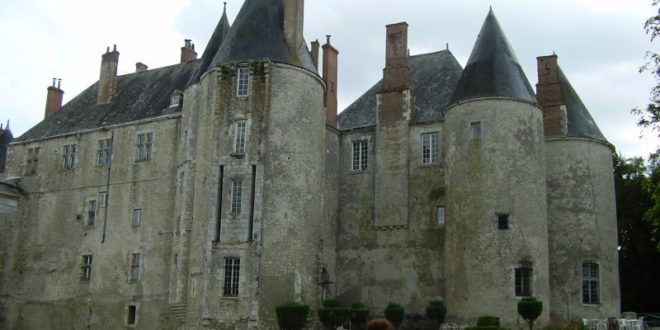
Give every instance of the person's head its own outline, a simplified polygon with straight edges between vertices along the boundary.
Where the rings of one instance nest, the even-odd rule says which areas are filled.
[[[370,321],[367,325],[367,330],[390,330],[392,329],[392,325],[388,320],[383,318],[378,318],[380,319],[374,319]]]

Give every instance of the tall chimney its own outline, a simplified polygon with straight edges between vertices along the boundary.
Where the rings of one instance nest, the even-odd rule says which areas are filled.
[[[320,44],[319,44],[318,40],[314,40],[316,41],[311,42],[311,54],[314,65],[317,70],[318,70],[318,61]]]
[[[183,64],[193,60],[197,59],[197,52],[195,51],[195,47],[193,43],[192,44],[191,39],[185,39],[184,42],[185,43],[181,50],[180,64]]]
[[[338,52],[330,43],[330,37],[328,34],[326,44],[323,45],[323,79],[326,85],[325,97],[324,101],[326,109],[326,124],[336,128],[337,121],[337,92],[338,70]]]
[[[300,48],[303,41],[304,11],[304,0],[284,0],[284,33],[289,46],[296,51]]]
[[[52,86],[47,87],[47,97],[45,111],[44,120],[50,116],[57,111],[62,107],[63,97],[64,91],[60,89],[61,83],[61,79],[53,78]]]
[[[106,53],[102,55],[102,61],[98,86],[97,103],[100,104],[106,104],[111,102],[114,93],[115,93],[119,53],[114,45],[112,52],[107,47]]]
[[[561,85],[559,77],[559,73],[558,58],[556,54],[537,57],[537,70],[538,74],[537,93],[537,98],[543,110],[544,130],[546,136],[566,135],[567,131],[567,119],[566,108],[561,96]]]
[[[145,64],[141,62],[138,62],[134,65],[136,65],[136,72],[142,72],[148,70],[148,66]]]
[[[408,63],[408,24],[405,22],[386,25],[386,64],[383,75],[384,87],[385,91],[397,91],[408,90],[410,87],[410,69]]]

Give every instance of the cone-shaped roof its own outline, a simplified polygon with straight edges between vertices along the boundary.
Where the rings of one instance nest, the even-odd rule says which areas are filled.
[[[201,75],[207,71],[228,33],[229,33],[230,27],[226,12],[226,2],[225,4],[221,18],[216,27],[207,45],[201,58],[201,63],[198,71],[195,78],[198,81]]]
[[[284,23],[284,7],[283,0],[246,0],[243,5],[229,32],[212,61],[211,66],[232,61],[241,61],[269,59],[274,62],[286,63],[302,67],[311,71],[317,72],[312,60],[310,52],[305,45],[299,45],[293,49],[287,43],[283,29]]]
[[[605,141],[607,141],[584,104],[561,69],[559,67],[559,78],[561,89],[561,96],[567,112],[567,136],[595,139]]]
[[[535,94],[524,73],[491,8],[486,18],[452,99],[451,103],[477,98],[488,97],[509,97],[537,103]]]

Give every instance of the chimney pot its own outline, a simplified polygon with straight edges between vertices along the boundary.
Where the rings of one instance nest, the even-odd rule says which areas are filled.
[[[553,55],[537,57],[538,84],[536,85],[537,89],[537,98],[543,110],[544,130],[546,136],[566,135],[567,131],[567,116],[563,100],[561,94],[561,84],[559,78],[559,74],[558,57],[554,53]]]
[[[194,45],[191,43],[191,39],[184,39],[184,45],[181,49],[180,64],[183,64],[193,60],[197,59],[197,53],[194,49]]]
[[[142,72],[148,70],[148,66],[145,64],[141,62],[138,62],[134,65],[136,65],[136,72]]]
[[[47,97],[45,109],[44,119],[47,118],[59,110],[62,106],[63,96],[64,92],[60,89],[60,85],[61,79],[53,78],[53,85],[47,88]],[[57,81],[57,87],[56,84],[56,79]]]
[[[311,43],[311,53],[313,62],[316,69],[318,70],[318,66],[319,62],[318,63],[319,57],[319,52],[320,44],[318,40],[318,39],[312,42]]]
[[[102,56],[102,60],[100,72],[100,76],[98,85],[97,104],[105,104],[110,103],[115,92],[119,54],[115,44],[112,52],[108,52]]]
[[[384,87],[386,91],[390,91],[405,90],[409,89],[410,83],[410,71],[408,63],[408,45],[407,41],[408,37],[408,24],[405,22],[386,25],[386,66],[384,70]]]
[[[323,79],[326,85],[324,104],[326,107],[326,124],[333,127],[336,127],[337,119],[337,93],[338,71],[338,51],[330,44],[328,35],[327,43],[323,47]]]

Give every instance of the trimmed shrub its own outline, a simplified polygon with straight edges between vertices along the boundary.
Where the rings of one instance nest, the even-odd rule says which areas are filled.
[[[385,310],[385,315],[388,320],[389,321],[397,328],[400,326],[403,321],[405,313],[404,309],[401,305],[393,303],[389,303]]]
[[[321,323],[334,329],[344,324],[349,320],[351,313],[349,307],[341,306],[340,300],[333,299],[323,301],[322,306],[319,310],[318,313]]]
[[[500,325],[500,321],[499,317],[493,316],[483,316],[478,318],[477,326],[480,327],[489,327],[493,326],[494,327],[499,327]]]
[[[536,320],[541,314],[543,309],[542,302],[533,297],[525,297],[518,302],[517,307],[518,312],[521,316],[529,325],[529,329],[532,330],[534,320]]]
[[[364,304],[360,303],[355,303],[351,305],[350,312],[350,319],[353,325],[357,329],[364,329],[369,319],[369,311]]]
[[[436,322],[436,325],[439,326],[444,322],[447,311],[446,306],[443,301],[439,300],[432,300],[426,308],[426,314],[428,318]]]
[[[304,328],[307,318],[309,314],[309,306],[307,305],[296,303],[291,303],[275,307],[278,321],[279,328],[283,330],[300,330]]]

